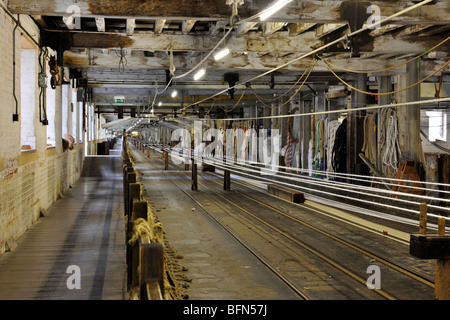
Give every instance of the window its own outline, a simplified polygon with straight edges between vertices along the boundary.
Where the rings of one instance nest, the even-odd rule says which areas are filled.
[[[32,43],[22,36],[21,39],[21,57],[20,84],[21,88],[20,93],[20,104],[21,110],[20,114],[21,124],[21,147],[22,151],[36,149],[35,119],[36,113],[36,93],[37,63],[36,50]]]
[[[77,98],[76,89],[72,89],[72,98],[71,103],[70,110],[72,113],[72,132],[71,134],[74,138],[77,143],[77,115],[78,109]]]
[[[427,111],[426,113],[429,118],[429,134],[428,134],[430,141],[437,141],[435,140],[447,141],[447,114],[442,111]]]
[[[64,84],[63,86],[62,84],[62,134],[70,134],[69,131],[69,104],[69,86]]]

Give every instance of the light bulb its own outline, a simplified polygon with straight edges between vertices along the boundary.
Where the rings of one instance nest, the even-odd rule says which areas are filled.
[[[204,68],[200,70],[194,75],[194,80],[198,80],[204,76],[206,72],[206,71]]]
[[[214,56],[216,61],[221,59],[228,55],[230,52],[229,48],[226,48],[222,50],[215,54],[215,56]]]
[[[292,2],[292,0],[278,0],[278,1],[268,8],[264,10],[260,16],[260,20],[263,21],[278,11],[290,2]]]

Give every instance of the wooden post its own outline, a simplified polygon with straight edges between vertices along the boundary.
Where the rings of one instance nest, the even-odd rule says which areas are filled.
[[[438,235],[443,236],[445,236],[445,218],[441,217],[439,218],[438,219]]]
[[[197,171],[197,164],[195,162],[194,158],[192,158],[192,176],[191,174],[192,179],[191,190],[193,191],[197,191],[198,189]]]
[[[147,221],[148,217],[148,202],[146,201],[134,201],[133,206],[133,210],[131,216],[131,221],[135,221],[137,219],[143,219]]]
[[[427,204],[425,203],[421,203],[420,206],[420,213],[419,230],[419,234],[424,235],[426,235],[427,231]]]
[[[130,245],[128,242],[132,237],[133,232],[132,228],[134,221],[140,218],[147,220],[148,216],[148,201],[133,201],[133,209],[130,215],[132,217],[128,219],[127,232],[127,254],[128,276],[128,288],[133,288],[139,285],[139,274],[138,270],[139,264],[139,245],[138,241],[137,241]]]
[[[169,156],[167,151],[165,151],[164,159],[165,163],[165,170],[168,170],[169,166]]]
[[[153,299],[151,300],[161,299],[164,295],[164,251],[163,244],[157,243],[151,243],[147,240],[140,238],[139,249],[139,257],[140,275],[139,280],[142,299]],[[156,284],[159,285],[159,292],[152,290],[148,292],[147,287],[149,283],[150,288],[157,288]],[[148,296],[149,292],[150,296]]]
[[[129,186],[129,190],[128,209],[128,216],[129,218],[132,216],[133,202],[136,201],[140,201],[141,199],[141,185],[138,183],[130,183]]]
[[[147,148],[147,157],[150,157],[150,154],[151,150],[149,145]]]
[[[124,191],[125,197],[124,201],[125,207],[125,215],[128,215],[129,213],[129,205],[128,207],[129,199],[129,192],[130,184],[132,183],[136,183],[137,179],[137,176],[135,172],[129,172],[131,173],[127,173],[127,175],[125,187]]]
[[[225,191],[229,191],[230,189],[231,178],[230,177],[230,171],[228,170],[224,170],[224,185],[223,187]]]

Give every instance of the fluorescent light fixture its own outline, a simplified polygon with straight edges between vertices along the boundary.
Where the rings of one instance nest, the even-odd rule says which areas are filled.
[[[224,48],[226,49],[223,49],[215,54],[215,56],[214,56],[216,61],[221,59],[228,55],[230,52],[229,48]]]
[[[260,16],[260,20],[263,21],[278,11],[286,5],[291,2],[293,1],[291,0],[278,0],[278,1],[268,8],[263,11]]]
[[[194,80],[198,80],[204,76],[206,72],[207,71],[203,68],[197,72],[194,76]]]
[[[175,89],[172,93],[171,97],[172,95],[172,99],[173,98],[177,96],[177,92]]]

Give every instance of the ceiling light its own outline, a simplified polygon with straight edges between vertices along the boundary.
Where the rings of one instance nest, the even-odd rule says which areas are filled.
[[[175,98],[177,95],[177,91],[175,90],[173,91],[171,96],[173,97],[171,98]]]
[[[230,52],[229,48],[226,48],[222,50],[215,54],[215,56],[214,56],[216,61],[221,59],[228,55]]]
[[[160,102],[159,101],[158,106],[162,106],[162,102]]]
[[[291,0],[278,0],[278,1],[268,8],[263,11],[260,16],[260,20],[263,21],[278,11],[286,5],[291,2],[293,1]]]
[[[204,76],[206,72],[206,71],[204,68],[200,70],[194,75],[194,80],[198,80]]]

